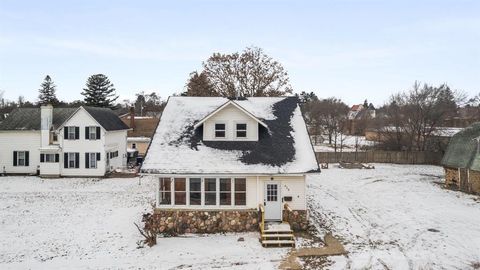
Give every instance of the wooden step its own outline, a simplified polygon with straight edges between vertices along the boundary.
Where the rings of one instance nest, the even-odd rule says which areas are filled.
[[[288,238],[286,237],[293,239],[294,235],[292,234],[262,234],[262,238]]]
[[[295,241],[293,240],[263,240],[262,242],[262,246],[266,247],[270,246],[284,247],[286,246],[295,247]]]

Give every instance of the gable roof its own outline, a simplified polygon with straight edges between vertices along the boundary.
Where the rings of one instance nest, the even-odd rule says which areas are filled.
[[[7,118],[0,124],[0,130],[41,130],[41,108],[17,108],[11,112]],[[113,112],[112,110],[104,108],[84,107],[84,108],[102,127],[109,131],[129,129]],[[53,108],[53,115],[52,125],[54,129],[59,128],[66,121],[74,115],[79,108]]]
[[[320,171],[296,97],[255,97],[234,101],[249,113],[262,120],[268,129],[259,123],[259,141],[255,142],[235,141],[202,141],[203,125],[195,129],[196,124],[229,102],[228,98],[216,97],[170,97],[161,118],[147,153],[141,169],[141,173],[164,174],[288,174],[314,172]]]
[[[225,108],[230,105],[232,105],[247,115],[266,128],[268,128],[268,126],[262,121],[254,115],[248,111],[232,100],[230,100],[226,102],[221,106],[206,116],[194,125],[194,128],[197,128],[204,123],[208,119],[224,109]]]
[[[480,127],[480,122],[477,122],[457,133],[451,138],[448,146],[441,163],[444,166],[458,168],[471,168],[469,169],[480,171],[480,157],[479,153]]]

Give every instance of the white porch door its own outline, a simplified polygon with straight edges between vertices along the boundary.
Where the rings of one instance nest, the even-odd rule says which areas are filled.
[[[282,206],[280,190],[281,185],[277,182],[265,182],[264,194],[265,214],[265,220],[280,220],[281,222],[282,216]]]

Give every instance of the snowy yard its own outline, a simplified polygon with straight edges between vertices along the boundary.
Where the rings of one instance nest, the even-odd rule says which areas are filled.
[[[0,177],[0,269],[73,269],[170,269],[174,268],[189,269],[229,268],[242,269],[272,269],[277,268],[288,249],[265,249],[260,246],[257,233],[199,236],[189,236],[174,238],[162,238],[154,248],[137,248],[136,242],[142,239],[132,222],[140,222],[142,213],[151,209],[150,205],[154,197],[154,184],[146,180],[139,186],[137,179],[104,179],[97,181],[90,179],[54,179],[44,180],[34,177]],[[244,242],[237,242],[238,237],[244,237]]]
[[[260,246],[257,233],[160,238],[156,247],[137,249],[136,242],[142,239],[132,223],[138,222],[142,213],[150,210],[154,195],[154,184],[145,179],[138,186],[138,179],[55,179],[43,180],[33,177],[0,177],[0,269],[51,269],[56,268],[111,269],[274,269],[278,267],[289,249],[265,249]],[[471,269],[473,263],[480,262],[480,204],[474,196],[442,189],[436,182],[442,181],[443,173],[441,167],[388,165],[376,164],[376,170],[352,170],[332,168],[323,171],[319,176],[309,177],[308,188],[311,217],[321,234],[331,231],[344,242],[349,255],[328,257],[330,269]],[[245,242],[237,242],[238,237],[245,237]]]
[[[333,263],[330,269],[472,269],[472,263],[480,263],[480,203],[476,197],[458,192],[444,190],[437,182],[443,181],[443,171],[441,167],[427,166],[389,165],[376,164],[376,170],[353,170],[334,168],[324,170],[320,176],[310,178],[308,184],[311,215],[321,232],[330,230],[341,239],[350,253],[347,257],[339,256],[330,258]]]
[[[347,152],[364,151],[366,148],[371,147],[375,144],[375,142],[366,140],[365,136],[343,135],[342,139],[341,141],[340,136],[337,141],[337,152]],[[315,152],[334,152],[335,150],[333,140],[332,144],[328,144],[328,138],[325,134],[323,137],[323,142],[313,146]],[[311,142],[314,142],[313,138]]]

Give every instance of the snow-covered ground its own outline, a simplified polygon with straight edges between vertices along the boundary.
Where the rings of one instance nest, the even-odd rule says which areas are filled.
[[[352,152],[356,151],[356,145],[359,151],[364,151],[366,148],[374,145],[374,141],[369,141],[365,139],[365,136],[343,135],[342,139],[343,143],[342,149],[340,149],[340,136],[337,140],[337,152],[343,151],[344,152]],[[316,145],[314,145],[314,152],[335,152],[334,145],[328,144],[328,136],[323,135],[323,142]],[[311,142],[314,142],[313,138]]]
[[[332,262],[331,269],[473,269],[473,263],[480,263],[480,204],[477,197],[458,192],[443,189],[439,183],[444,179],[442,167],[375,164],[376,170],[365,170],[330,168],[325,170],[318,176],[310,177],[308,181],[308,197],[312,218],[321,232],[331,231],[344,242],[349,253],[347,257],[341,256],[331,257]]]
[[[137,248],[137,242],[142,239],[132,222],[139,222],[142,213],[150,211],[156,185],[144,178],[140,186],[137,179],[52,179],[44,180],[34,177],[0,177],[0,269],[232,269],[276,269],[290,249],[265,249],[260,246],[257,233],[197,236],[190,235],[170,238],[159,238],[158,245],[152,248]],[[437,182],[442,182],[443,172],[441,167],[375,164],[375,170],[353,170],[335,168],[325,169],[320,175],[308,177],[308,196],[311,218],[322,236],[326,231],[331,231],[344,242],[349,255],[329,257],[327,264],[309,259],[306,267],[330,264],[329,269],[472,269],[472,264],[480,262],[480,205],[478,197],[443,189]],[[240,237],[244,237],[244,242],[236,241]]]
[[[144,178],[140,186],[137,179],[55,179],[42,180],[35,177],[0,177],[0,269],[164,269],[180,268],[185,269],[276,269],[289,249],[263,249],[258,242],[258,233],[248,233],[200,236],[189,236],[159,239],[157,247],[137,249],[137,242],[142,238],[132,222],[140,222],[142,212],[150,211],[154,196],[155,185]],[[238,237],[244,237],[244,242],[237,242]]]

